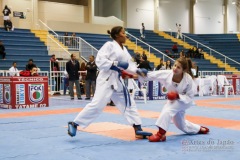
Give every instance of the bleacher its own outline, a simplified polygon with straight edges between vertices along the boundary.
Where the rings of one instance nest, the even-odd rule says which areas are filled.
[[[240,49],[240,45],[239,40],[236,34],[198,34],[200,35],[196,35],[205,42],[207,42],[211,48],[217,51],[238,62],[240,62],[240,55],[239,53]],[[233,62],[228,61],[227,63],[236,68],[239,70],[240,70],[240,66],[237,64]],[[215,57],[224,61],[224,57],[221,56],[217,54],[214,54]]]
[[[171,51],[172,46],[175,43],[168,39],[163,38],[165,37],[160,36],[152,31],[148,30],[146,30],[145,35],[146,33],[146,37],[144,41],[150,45],[163,52],[164,52],[167,50]],[[196,58],[192,60],[199,66],[199,70],[202,71],[210,71],[208,70],[215,71],[222,71],[223,69],[218,67],[216,64],[214,64],[210,63],[210,61],[203,59],[198,59]],[[127,29],[128,32],[136,37],[140,38],[140,34],[138,29],[129,29],[131,28]],[[188,49],[182,48],[184,47],[178,45],[178,49],[180,53],[181,50],[184,50],[186,54],[187,50]],[[152,52],[158,57],[162,57],[162,55],[158,53],[154,52],[156,53]],[[142,45],[143,49],[144,47],[147,49],[145,45],[143,45],[140,43],[138,43],[138,45]]]
[[[104,44],[105,43],[108,41],[112,41],[112,38],[111,40],[110,35],[101,34],[97,34],[83,33],[76,33],[76,36],[79,37],[80,37],[86,41],[94,47],[99,50]],[[128,48],[128,53],[129,51],[130,55],[134,57],[135,55],[134,51],[133,50]],[[63,36],[65,32],[57,32],[58,35]],[[154,63],[151,63],[150,61],[150,65],[153,69],[154,67]],[[86,59],[88,59],[87,55],[85,54],[82,56]],[[90,53],[89,54],[90,56]]]
[[[24,70],[26,65],[27,64],[29,59],[31,58],[33,59],[35,64],[42,70],[40,71],[49,71],[49,61],[50,57],[48,54],[47,47],[43,44],[45,43],[41,42],[39,38],[35,37],[35,35],[28,30],[26,29],[16,29],[12,32],[7,32],[2,28],[0,28],[0,40],[2,40],[4,47],[5,45],[6,53],[6,60],[0,60],[1,61],[0,66],[0,70],[7,70],[12,66],[12,62],[15,61],[17,62],[17,68],[20,70]]]

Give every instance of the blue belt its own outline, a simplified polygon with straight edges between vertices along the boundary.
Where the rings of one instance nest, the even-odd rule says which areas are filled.
[[[129,107],[131,106],[131,102],[130,95],[128,90],[121,80],[120,78],[121,76],[121,72],[117,72],[120,74],[118,76],[119,80],[121,83],[123,87],[123,91],[125,100],[125,107],[127,107],[129,103]]]

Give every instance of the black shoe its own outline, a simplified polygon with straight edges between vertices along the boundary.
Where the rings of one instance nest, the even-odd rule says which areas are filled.
[[[85,100],[90,100],[90,98],[85,98]]]
[[[72,98],[71,96],[71,100],[74,100],[73,96]]]
[[[79,96],[78,100],[82,100],[81,96],[80,98]]]

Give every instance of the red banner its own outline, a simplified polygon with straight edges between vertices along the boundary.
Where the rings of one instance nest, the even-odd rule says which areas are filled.
[[[10,109],[29,108],[44,107],[48,107],[49,105],[48,90],[48,77],[44,77],[39,76],[35,77],[0,77],[0,107],[3,108]]]

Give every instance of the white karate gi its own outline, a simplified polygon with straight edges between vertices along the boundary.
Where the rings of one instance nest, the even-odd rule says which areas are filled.
[[[176,25],[177,29],[177,35],[176,37],[178,40],[179,36],[182,40],[182,36],[181,27],[182,26]]]
[[[131,97],[131,106],[125,108],[125,102],[124,93],[122,92],[123,88],[122,83],[119,81],[118,72],[110,69],[114,61],[121,61],[128,62],[129,66],[127,69],[128,72],[136,73],[137,67],[135,63],[131,60],[132,58],[125,47],[121,48],[119,44],[115,41],[110,42],[106,42],[99,51],[96,58],[96,64],[100,71],[97,78],[96,83],[96,90],[93,98],[91,102],[85,106],[85,107],[78,115],[74,120],[75,123],[79,124],[80,127],[83,128],[87,127],[94,119],[98,117],[105,107],[110,100],[111,99],[130,124],[140,125],[142,123],[138,112],[136,106],[135,102]],[[123,82],[122,78],[119,79]]]
[[[194,104],[193,98],[196,91],[196,87],[194,85],[192,78],[189,74],[185,73],[184,74],[183,78],[179,84],[175,84],[172,80],[173,76],[173,71],[171,70],[159,70],[161,71],[156,71],[148,73],[146,80],[153,80],[158,81],[166,87],[168,91],[176,91],[179,95],[179,99],[174,101],[167,100],[167,102],[164,106],[160,115],[156,122],[156,125],[167,131],[171,122],[171,118],[172,119],[175,125],[181,130],[186,133],[191,134],[195,134],[199,132],[200,128],[200,126],[198,125],[185,120],[185,110],[187,109]]]
[[[19,73],[18,69],[13,67],[13,65],[9,70],[9,75],[12,76],[20,76]]]

